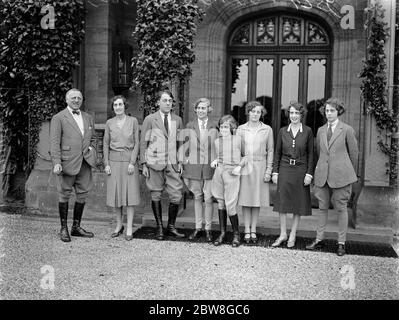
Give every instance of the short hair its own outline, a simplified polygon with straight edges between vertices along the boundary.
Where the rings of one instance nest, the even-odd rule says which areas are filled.
[[[156,94],[156,102],[159,102],[163,94],[168,94],[174,101],[174,98],[172,92],[167,88],[166,88],[159,90]]]
[[[266,109],[260,102],[256,101],[248,101],[245,106],[247,116],[251,110],[252,111],[255,107],[260,106],[261,108],[261,116],[263,117],[267,114],[267,110]]]
[[[68,90],[65,96],[65,99],[67,99],[69,94],[70,94],[70,93],[75,91],[80,93],[82,96],[83,99],[83,95],[82,93],[79,89],[75,88],[71,88],[73,89]]]
[[[218,123],[219,130],[222,124],[226,122],[229,122],[230,127],[230,131],[233,135],[238,126],[237,122],[233,116],[231,115],[225,115],[221,117]]]
[[[208,105],[208,112],[212,112],[213,110],[213,106],[212,108],[211,103],[209,99],[205,98],[199,98],[193,105],[194,112],[196,112],[197,108],[200,103],[207,103]]]
[[[127,99],[122,95],[118,95],[114,96],[111,100],[111,110],[113,110],[113,105],[116,100],[121,99],[122,99],[123,102],[125,107],[125,111],[127,108],[127,104],[128,106]]]
[[[343,103],[340,99],[332,97],[328,99],[319,110],[322,115],[325,116],[325,108],[327,104],[336,109],[338,113],[338,116],[343,115],[341,114],[345,113],[346,109]]]
[[[291,107],[292,107],[298,111],[300,112],[301,117],[301,121],[302,121],[306,114],[306,108],[300,103],[296,101],[291,101],[289,106],[288,107],[285,111],[286,116],[289,118],[289,111]]]

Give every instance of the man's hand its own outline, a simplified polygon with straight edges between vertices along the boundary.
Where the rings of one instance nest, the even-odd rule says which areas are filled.
[[[62,168],[61,164],[56,164],[54,167],[53,172],[58,175],[60,175],[62,171]]]
[[[272,177],[272,182],[275,184],[279,183],[278,182],[278,175],[277,174],[273,174]]]
[[[144,164],[143,163],[142,169],[142,173],[144,177],[149,178],[149,171],[148,167]]]
[[[105,173],[108,175],[112,174],[111,173],[111,169],[109,165],[107,165],[104,169]]]
[[[132,175],[134,172],[134,165],[130,163],[129,162],[128,169],[128,175]]]

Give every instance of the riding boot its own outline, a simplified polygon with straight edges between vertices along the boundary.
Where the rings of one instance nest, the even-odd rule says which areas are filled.
[[[214,245],[217,246],[221,245],[224,242],[226,233],[227,219],[227,213],[226,209],[220,209],[218,210],[220,229],[220,234],[218,238],[214,241]]]
[[[179,233],[177,229],[175,228],[175,224],[179,207],[179,204],[171,203],[169,204],[168,217],[168,223],[166,231],[166,234],[176,237],[180,238],[184,238],[186,236],[183,234]]]
[[[152,208],[154,216],[156,221],[157,227],[156,234],[155,236],[157,240],[164,240],[164,235],[162,219],[162,210],[161,201],[152,201]]]
[[[72,236],[81,237],[86,237],[91,238],[95,236],[92,232],[88,232],[81,228],[80,225],[85,204],[86,203],[83,203],[75,202],[74,208],[73,225],[71,229],[71,234]]]
[[[59,202],[59,212],[61,224],[61,229],[59,234],[61,241],[66,242],[70,242],[71,240],[69,233],[67,224],[68,208],[68,202]]]
[[[230,217],[229,216],[233,231],[233,237],[232,246],[234,247],[238,247],[240,244],[240,239],[239,226],[238,215],[236,214]]]

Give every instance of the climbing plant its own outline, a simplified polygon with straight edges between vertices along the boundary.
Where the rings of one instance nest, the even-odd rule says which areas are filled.
[[[183,111],[184,93],[184,87],[192,73],[191,64],[195,61],[194,46],[194,39],[197,29],[197,24],[202,20],[204,12],[198,5],[198,0],[137,0],[137,24],[134,32],[139,48],[139,54],[132,60],[133,74],[133,87],[140,89],[143,97],[143,106],[145,115],[155,111],[155,93],[161,88],[168,84],[177,84],[178,88],[180,115]]]
[[[28,0],[0,0],[0,119],[3,123],[6,149],[11,150],[7,165],[13,167],[17,170],[23,170],[27,175],[34,165],[41,124],[52,117],[61,108],[65,108],[65,92],[71,88],[73,69],[79,65],[79,46],[84,36],[84,17],[85,13],[83,0],[59,0],[55,1],[47,0],[36,1]]]
[[[398,115],[388,104],[387,78],[386,73],[387,66],[386,63],[386,56],[384,52],[384,45],[389,36],[386,24],[383,20],[384,14],[384,10],[379,2],[374,2],[366,10],[367,16],[365,26],[368,36],[367,57],[363,62],[363,68],[359,76],[363,78],[361,86],[361,91],[366,107],[366,112],[375,118],[379,134],[378,144],[380,148],[389,158],[390,162],[387,171],[390,177],[391,184],[396,181],[398,176],[395,161],[396,156],[398,152],[398,146],[394,144],[389,144],[389,137],[398,130]]]

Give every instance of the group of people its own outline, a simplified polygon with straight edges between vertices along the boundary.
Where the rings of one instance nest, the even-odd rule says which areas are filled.
[[[280,235],[271,246],[278,247],[286,244],[288,248],[294,247],[300,216],[312,215],[310,189],[313,182],[320,211],[316,240],[305,249],[314,250],[323,246],[329,206],[331,201],[338,213],[339,228],[337,255],[344,256],[348,219],[347,205],[351,194],[351,184],[357,181],[356,169],[358,158],[358,146],[353,128],[338,119],[346,109],[337,98],[328,98],[321,110],[328,122],[318,130],[315,143],[311,129],[302,123],[306,110],[300,103],[292,102],[287,111],[290,123],[279,130],[275,147],[272,128],[260,121],[267,111],[258,101],[251,101],[246,104],[248,122],[239,126],[231,115],[223,115],[217,123],[209,118],[212,107],[209,99],[201,98],[195,102],[193,110],[196,116],[184,128],[182,119],[172,112],[173,96],[169,90],[160,90],[156,98],[158,111],[145,117],[140,133],[137,119],[126,114],[126,99],[122,96],[115,96],[112,100],[112,106],[115,116],[106,122],[103,145],[105,172],[107,176],[107,205],[115,208],[117,224],[111,237],[118,237],[124,233],[122,209],[126,206],[127,220],[126,240],[133,240],[133,227],[134,207],[140,203],[139,166],[142,166],[142,173],[151,196],[151,207],[157,224],[155,238],[162,241],[166,235],[182,238],[186,236],[176,229],[175,225],[184,184],[194,195],[195,231],[188,236],[190,240],[204,236],[208,242],[219,245],[226,241],[226,228],[228,215],[233,231],[232,247],[237,247],[241,243],[237,205],[241,206],[245,229],[243,239],[245,243],[257,243],[257,223],[261,207],[270,207],[269,186],[271,182],[278,186],[272,209],[280,214]],[[61,222],[60,239],[65,242],[71,241],[70,236],[93,237],[93,233],[85,231],[80,225],[85,201],[92,184],[91,168],[96,166],[94,122],[91,116],[80,110],[83,98],[79,90],[71,88],[66,95],[67,107],[52,118],[51,126],[51,153],[55,174],[59,175],[59,211]],[[67,226],[68,202],[74,188],[76,195],[73,222],[70,235]],[[217,200],[220,234],[216,239],[212,239],[213,200]],[[163,190],[168,194],[169,202],[167,227],[163,227],[161,197]],[[286,218],[288,212],[293,214],[293,224],[288,238]]]

